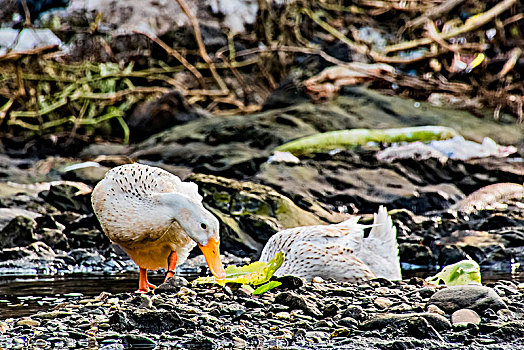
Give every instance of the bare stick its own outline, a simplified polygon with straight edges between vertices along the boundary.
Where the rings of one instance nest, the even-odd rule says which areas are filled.
[[[193,28],[198,47],[201,55],[204,60],[209,66],[211,73],[218,84],[221,90],[224,91],[224,94],[227,94],[229,90],[224,82],[217,72],[213,62],[209,56],[205,48],[202,38],[198,21],[196,17],[191,12],[185,1],[186,0],[176,0],[179,5],[186,15],[190,21]]]
[[[447,39],[476,29],[487,23],[514,5],[517,0],[504,0],[485,12],[468,19],[464,25],[446,33],[442,33],[440,36],[441,39]],[[381,52],[385,54],[392,52],[407,50],[417,47],[431,44],[434,40],[431,38],[425,38],[416,40],[408,42],[402,43],[395,45],[388,46]]]
[[[513,69],[517,62],[517,61],[522,54],[522,49],[518,47],[516,47],[510,52],[508,61],[506,62],[501,70],[497,75],[497,79],[501,79],[503,77],[510,71]]]
[[[206,88],[205,84],[204,79],[200,72],[192,65],[175,49],[170,47],[157,37],[150,34],[146,32],[137,31],[133,31],[138,34],[144,35],[164,49],[165,51],[176,59],[185,67],[196,77],[200,84],[202,88]]]
[[[439,16],[447,13],[456,7],[464,2],[466,0],[449,0],[439,5],[434,7],[433,7],[428,10],[420,16],[410,21],[408,21],[400,31],[401,32],[405,31],[405,30],[410,28],[419,26],[425,23],[429,19],[433,19]]]
[[[370,56],[375,62],[390,63],[398,63],[402,64],[411,63],[419,61],[436,56],[436,54],[430,52],[410,57],[403,57],[397,56],[389,57],[383,54],[370,49],[365,45],[359,44],[351,40],[341,32],[324,21],[320,19],[320,16],[309,9],[303,8],[302,12],[311,18],[315,22],[332,35],[347,45],[352,49],[358,53]]]

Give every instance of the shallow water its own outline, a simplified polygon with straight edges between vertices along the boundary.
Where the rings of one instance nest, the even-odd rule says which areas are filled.
[[[49,310],[62,303],[84,297],[91,297],[98,296],[101,292],[118,293],[135,291],[138,286],[138,274],[128,273],[114,276],[70,275],[55,277],[46,276],[42,277],[29,276],[25,277],[21,276],[4,278],[0,281],[0,320],[16,317],[21,317],[44,311]],[[500,280],[510,280],[517,283],[524,283],[524,272],[514,273],[486,272],[482,274],[483,284]],[[424,278],[433,275],[435,272],[422,271],[403,271],[403,278],[408,279],[415,276]],[[164,276],[159,273],[148,273],[150,282],[157,285],[162,283]],[[196,276],[183,275],[187,278],[196,277]]]

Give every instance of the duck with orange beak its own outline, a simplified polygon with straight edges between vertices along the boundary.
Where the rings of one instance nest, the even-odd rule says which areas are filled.
[[[210,270],[218,280],[223,280],[226,276],[220,257],[219,246],[219,222],[202,204],[202,198],[198,192],[198,186],[191,182],[183,182],[176,176],[160,168],[135,163],[124,165],[111,169],[97,185],[92,194],[92,204],[96,215],[105,233],[112,242],[119,244],[140,268],[139,287],[138,292],[146,293],[155,288],[147,279],[147,270],[167,269],[165,281],[174,276],[176,266],[184,262],[192,249],[198,245],[203,253]]]

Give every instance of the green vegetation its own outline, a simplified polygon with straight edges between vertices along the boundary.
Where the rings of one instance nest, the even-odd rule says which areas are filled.
[[[268,262],[258,261],[244,266],[238,267],[234,265],[230,265],[225,269],[226,275],[226,281],[218,280],[213,276],[205,277],[201,277],[192,282],[196,284],[217,284],[224,285],[227,283],[235,283],[242,284],[245,289],[255,294],[261,294],[280,285],[280,282],[272,281],[267,283],[282,264],[284,261],[285,257],[283,253],[279,252]],[[262,285],[253,291],[251,285],[255,286]]]
[[[419,127],[398,128],[390,129],[362,129],[340,130],[317,134],[292,141],[275,148],[275,151],[289,152],[295,155],[303,155],[316,152],[324,152],[337,149],[351,148],[360,145],[366,145],[370,143],[391,143],[420,141],[425,142],[435,140],[443,140],[451,138],[459,134],[452,128],[440,126],[421,126]]]
[[[445,267],[444,267],[442,271],[433,276],[426,279],[427,282],[438,285],[442,281],[445,285],[450,286],[462,285],[471,284],[481,284],[481,279],[480,268],[478,264],[473,260],[463,260],[459,262]]]

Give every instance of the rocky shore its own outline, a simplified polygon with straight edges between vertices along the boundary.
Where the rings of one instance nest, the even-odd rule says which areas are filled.
[[[118,294],[102,293],[94,298],[82,298],[59,305],[53,309],[18,319],[5,319],[0,324],[0,347],[13,349],[60,348],[100,348],[107,349],[140,348],[185,348],[250,347],[304,349],[332,348],[345,349],[413,349],[417,348],[472,349],[523,349],[524,325],[524,286],[502,281],[486,286],[472,285],[448,287],[429,285],[419,278],[396,282],[380,279],[357,284],[338,283],[316,279],[311,284],[294,277],[280,277],[281,286],[260,296],[254,296],[238,286],[193,286],[180,276],[157,288],[154,294],[122,293]]]

